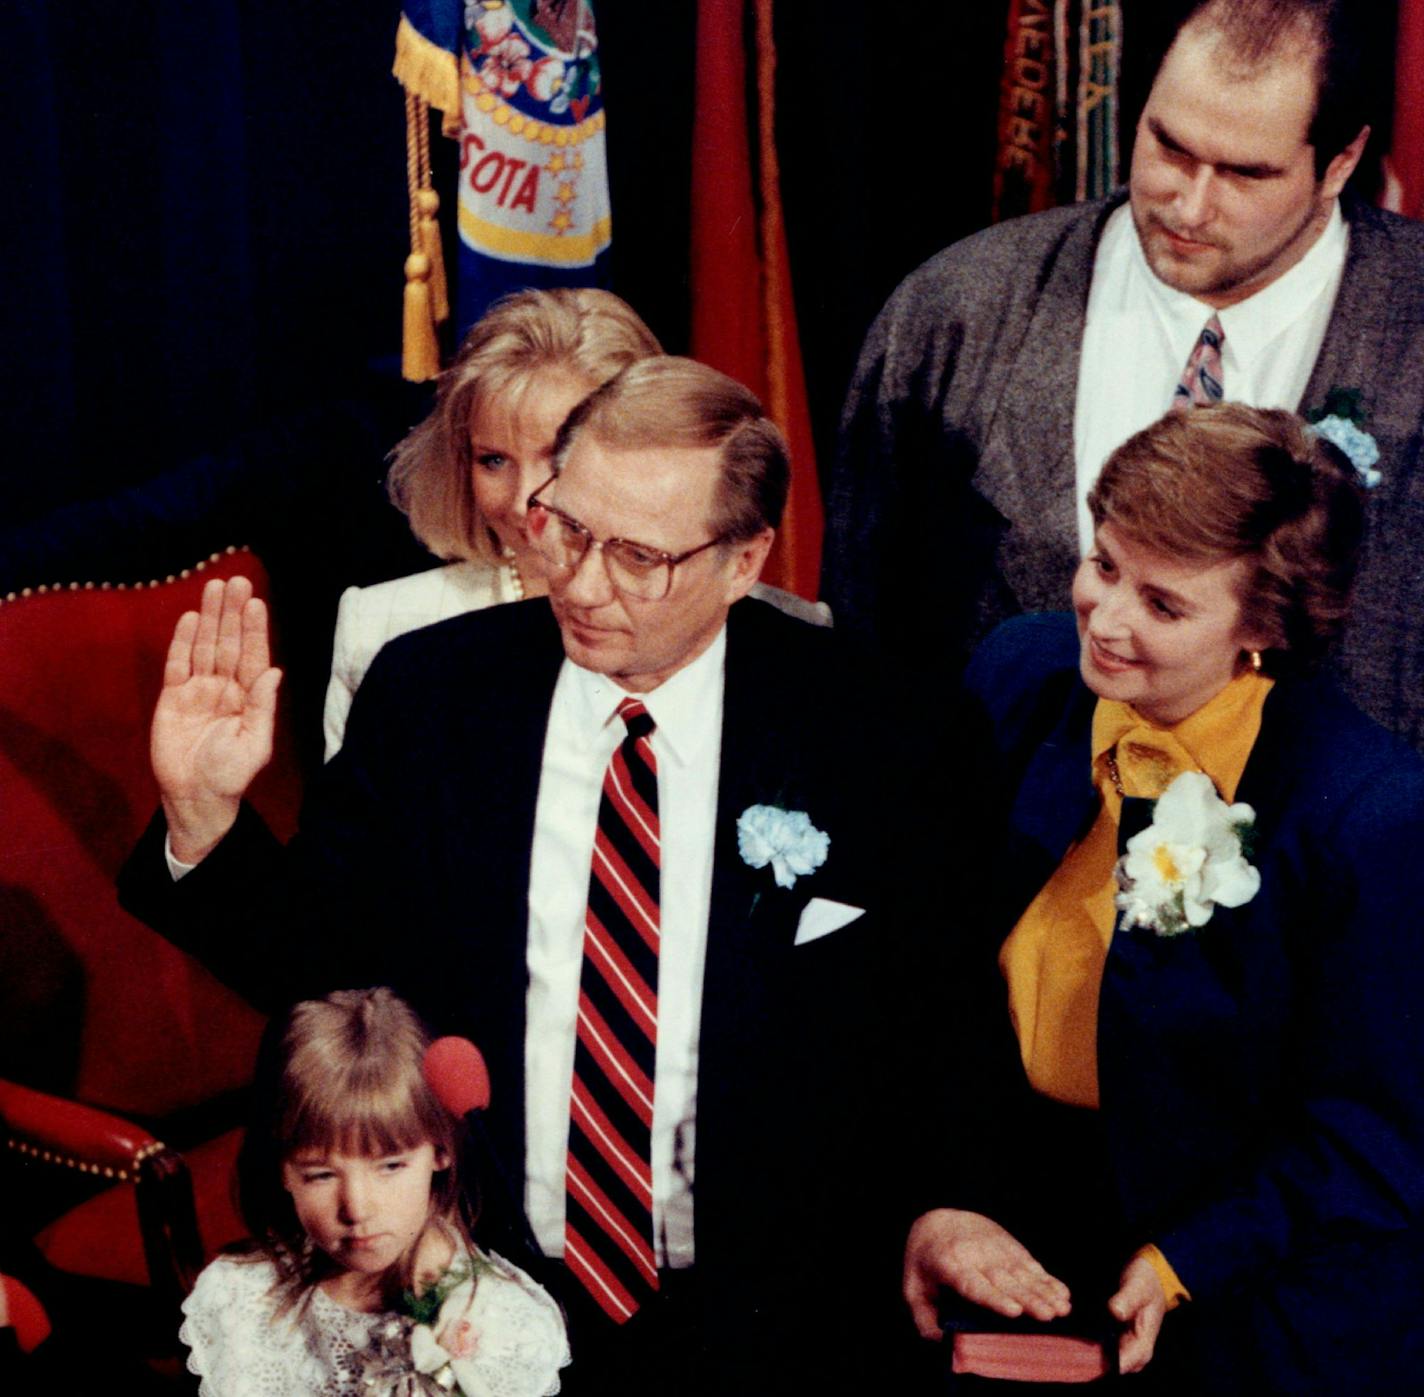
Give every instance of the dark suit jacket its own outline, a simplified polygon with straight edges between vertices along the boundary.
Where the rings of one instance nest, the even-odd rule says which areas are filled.
[[[1157,1242],[1194,1297],[1166,1319],[1155,1376],[1194,1392],[1402,1392],[1417,1384],[1424,1347],[1424,1031],[1424,762],[1353,709],[1325,680],[1277,683],[1236,798],[1254,806],[1260,892],[1240,909],[1217,909],[1205,927],[1173,938],[1119,929],[1109,951],[1099,1003],[1098,1048],[1102,1132],[1122,1232],[1108,1241],[1114,1272],[1143,1243]],[[994,960],[1004,937],[1097,811],[1088,750],[1095,698],[1077,676],[1077,641],[1071,616],[1037,616],[1007,622],[978,652],[966,675],[972,711],[981,722],[979,788],[1002,793],[995,822],[1008,831],[983,858],[978,928],[955,967],[978,1080],[965,1086],[998,1134],[987,1159],[961,1131],[947,1143],[943,1168],[969,1206],[1009,1219],[1050,1188],[1054,1167],[1018,1128],[1033,1109]]]
[[[482,1047],[493,1081],[490,1130],[516,1176],[523,1158],[527,896],[531,844],[546,722],[563,651],[547,602],[535,601],[465,615],[394,640],[382,650],[357,695],[343,748],[310,790],[299,835],[283,850],[251,812],[200,866],[175,886],[162,863],[160,816],[120,878],[125,904],[263,1007],[345,985],[390,983],[412,1001],[437,1032],[465,1033]],[[746,1343],[751,1312],[774,1307],[845,1240],[844,1170],[855,1174],[858,1134],[847,1134],[845,1107],[874,1058],[864,1042],[877,1023],[873,975],[885,926],[876,916],[878,867],[866,831],[879,812],[865,777],[856,682],[831,634],[745,600],[729,616],[720,777],[697,1095],[695,1237],[698,1271],[720,1300],[726,1345]],[[826,865],[785,891],[739,858],[735,828],[738,814],[756,802],[804,810],[832,839]],[[794,947],[799,914],[816,895],[871,909],[867,916],[822,939]],[[822,1151],[836,1140],[834,1168]]]
[[[913,647],[942,660],[952,683],[977,642],[1010,614],[1064,607],[1079,554],[1074,498],[1073,423],[1085,313],[1098,239],[1105,219],[1126,196],[1058,209],[997,225],[940,252],[902,282],[867,335],[847,401],[828,501],[823,591],[842,629],[882,639],[892,654]],[[1349,254],[1330,324],[1299,409],[1321,408],[1331,388],[1359,389],[1368,429],[1379,441],[1383,481],[1369,495],[1369,536],[1338,666],[1347,691],[1367,712],[1424,751],[1424,498],[1424,226],[1347,198]],[[926,630],[921,607],[925,596],[938,598],[934,630]]]

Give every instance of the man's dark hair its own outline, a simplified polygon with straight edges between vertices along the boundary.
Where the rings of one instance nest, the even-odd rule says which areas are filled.
[[[1178,21],[1164,38],[1163,56],[1176,34],[1189,23],[1199,22],[1215,30],[1245,68],[1260,65],[1308,40],[1317,45],[1317,80],[1315,105],[1306,139],[1314,149],[1316,177],[1322,178],[1329,164],[1368,124],[1378,130],[1377,116],[1388,100],[1388,83],[1380,76],[1389,72],[1388,47],[1383,43],[1389,6],[1373,4],[1365,0],[1178,0]]]

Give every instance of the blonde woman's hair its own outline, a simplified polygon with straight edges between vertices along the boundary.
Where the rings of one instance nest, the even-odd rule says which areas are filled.
[[[440,558],[494,561],[500,556],[499,545],[477,510],[472,486],[471,431],[475,418],[497,398],[511,396],[514,406],[541,370],[564,371],[596,388],[639,359],[660,353],[659,343],[637,314],[616,295],[592,288],[519,291],[496,302],[469,332],[454,362],[440,377],[434,409],[394,449],[386,486],[391,499],[408,517],[413,534]]]
[[[387,987],[337,992],[298,1004],[268,1030],[254,1090],[254,1111],[238,1160],[239,1204],[258,1253],[276,1265],[281,1310],[303,1300],[317,1283],[338,1271],[337,1265],[307,1239],[283,1182],[283,1165],[295,1155],[308,1150],[380,1158],[430,1144],[446,1163],[433,1177],[429,1221],[468,1241],[469,1232],[458,1176],[459,1124],[434,1095],[423,1076],[423,1056],[431,1037],[411,1008]],[[413,1285],[416,1243],[390,1267],[382,1282],[383,1297],[393,1305]]]

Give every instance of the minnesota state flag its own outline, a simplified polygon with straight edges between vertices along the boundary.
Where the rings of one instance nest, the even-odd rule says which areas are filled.
[[[606,285],[611,226],[605,152],[605,122],[596,29],[590,0],[406,0],[398,30],[394,71],[409,95],[442,112],[442,131],[459,142],[458,210],[459,253],[455,278],[456,328],[460,335],[502,294],[529,286]],[[422,177],[428,189],[428,161],[412,155],[412,201]]]

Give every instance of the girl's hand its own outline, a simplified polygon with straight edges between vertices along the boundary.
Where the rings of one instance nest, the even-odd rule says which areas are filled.
[[[1150,1362],[1166,1311],[1166,1299],[1156,1269],[1144,1257],[1136,1257],[1122,1272],[1119,1291],[1107,1302],[1113,1316],[1126,1327],[1119,1339],[1119,1370],[1125,1374],[1141,1371]]]
[[[1013,1236],[992,1220],[978,1213],[938,1208],[918,1218],[907,1239],[903,1277],[903,1294],[921,1337],[934,1340],[941,1337],[937,1300],[940,1289],[947,1288],[966,1299],[1010,1318],[1026,1313],[1043,1322],[1068,1314],[1071,1307],[1068,1287],[1047,1272]]]

